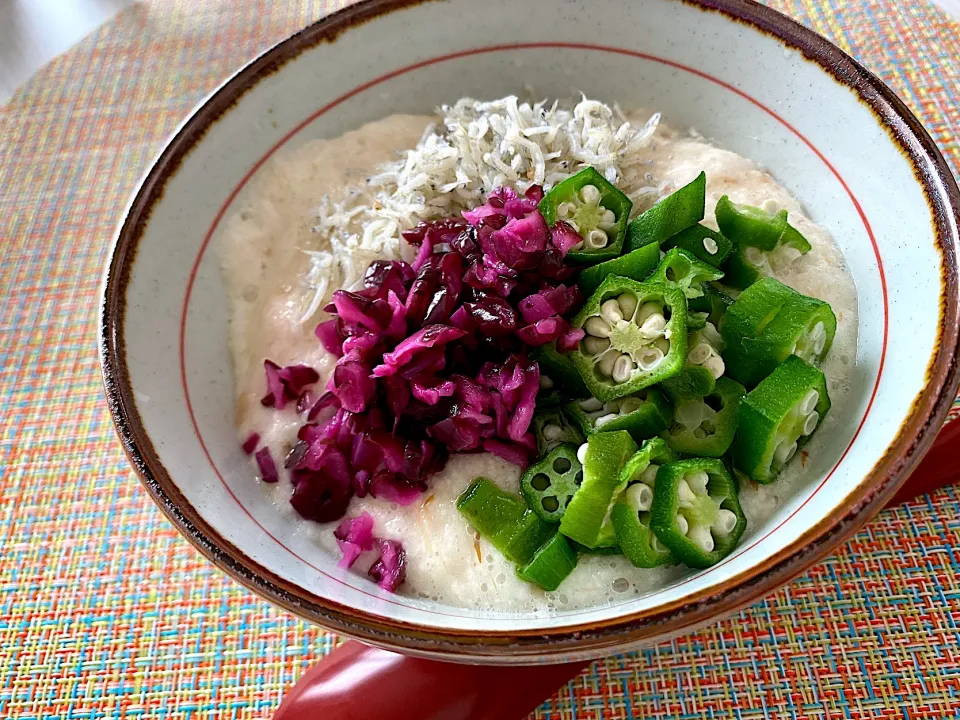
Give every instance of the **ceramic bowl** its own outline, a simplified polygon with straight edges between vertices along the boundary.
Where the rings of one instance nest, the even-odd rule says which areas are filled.
[[[711,621],[765,595],[832,549],[882,506],[927,449],[957,392],[959,191],[932,140],[887,87],[833,45],[781,15],[746,0],[445,0],[441,2],[364,1],[314,24],[263,54],[222,85],[186,120],[146,174],[123,217],[104,279],[100,343],[107,398],[123,444],[144,485],[173,523],[214,563],[253,591],[309,621],[387,648],[459,661],[530,663],[596,656],[650,642]],[[225,291],[212,241],[251,181],[277,151],[341,133],[392,113],[425,113],[465,95],[487,99],[521,91],[528,84],[541,96],[570,97],[581,90],[606,101],[659,109],[675,127],[694,126],[708,138],[769,168],[841,245],[858,287],[860,315],[854,394],[825,454],[809,462],[807,482],[762,526],[750,528],[737,550],[722,563],[648,594],[604,607],[559,613],[549,618],[470,611],[383,593],[364,577],[346,573],[284,519],[259,491],[236,437]]]

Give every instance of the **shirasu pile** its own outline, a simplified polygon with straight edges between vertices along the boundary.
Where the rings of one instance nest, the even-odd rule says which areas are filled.
[[[337,202],[325,196],[319,204],[314,247],[303,251],[310,257],[310,268],[303,278],[303,323],[313,318],[334,289],[353,285],[374,258],[402,258],[409,250],[400,233],[418,224],[482,204],[486,193],[501,185],[512,185],[521,193],[534,183],[547,189],[590,165],[619,187],[634,201],[634,214],[645,209],[661,195],[655,178],[648,172],[645,149],[649,146],[661,117],[656,113],[642,126],[629,123],[620,108],[584,97],[571,109],[556,102],[521,103],[515,95],[488,102],[464,98],[453,105],[440,107],[441,122],[428,127],[415,149],[407,151],[403,159],[381,166],[379,173],[348,189]]]

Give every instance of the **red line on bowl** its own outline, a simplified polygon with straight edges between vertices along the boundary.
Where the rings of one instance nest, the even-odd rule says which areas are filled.
[[[808,497],[791,514],[763,536],[711,568],[670,586],[676,588],[714,571],[758,545],[788,522],[819,492],[840,466],[858,437],[872,409],[883,373],[888,339],[888,294],[882,260],[872,228],[860,203],[839,172],[816,146],[797,129],[774,111],[742,90],[705,72],[677,62],[642,52],[593,44],[560,42],[537,42],[487,46],[443,55],[421,61],[387,73],[356,87],[315,111],[278,140],[244,175],[221,206],[207,232],[191,270],[186,288],[181,316],[179,346],[181,380],[189,414],[196,436],[211,467],[226,490],[253,523],[282,548],[324,577],[377,600],[409,608],[408,604],[373,594],[328,574],[299,555],[268,531],[240,501],[214,463],[197,424],[190,399],[185,362],[185,332],[190,299],[198,268],[213,235],[226,212],[244,186],[274,153],[313,121],[349,99],[386,81],[422,68],[448,61],[482,54],[531,49],[572,49],[614,53],[661,64],[698,76],[735,94],[759,108],[786,128],[814,153],[837,179],[857,210],[871,243],[876,258],[883,300],[883,336],[877,377],[863,416],[850,442],[835,465]],[[463,615],[416,608],[431,614],[466,619]],[[568,617],[592,611],[585,609],[563,614]],[[615,607],[635,602],[631,600],[604,607]],[[651,594],[664,593],[666,587]]]

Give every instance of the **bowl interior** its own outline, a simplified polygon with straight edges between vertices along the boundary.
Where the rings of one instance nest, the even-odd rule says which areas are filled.
[[[136,229],[128,222],[129,247],[117,253],[109,279],[125,302],[118,328],[132,403],[125,411],[142,430],[138,451],[152,455],[153,489],[195,541],[220,557],[221,564],[268,595],[314,619],[323,620],[323,607],[353,608],[349,613],[451,631],[538,632],[604,622],[710,595],[801,547],[824,520],[859,496],[927,381],[928,368],[937,345],[944,261],[938,249],[931,211],[911,163],[869,107],[828,72],[780,40],[726,14],[670,0],[594,0],[590,3],[451,0],[413,5],[375,16],[312,46],[309,34],[288,42],[285,63],[259,62],[228,83],[182,130],[135,201]],[[233,382],[227,339],[228,309],[215,246],[224,219],[242,202],[250,181],[274,153],[291,152],[310,139],[332,137],[393,112],[427,113],[462,96],[490,98],[523,91],[528,85],[541,97],[571,97],[582,91],[601,100],[660,110],[674,127],[694,127],[713,142],[751,158],[771,170],[842,247],[859,293],[859,342],[851,396],[824,453],[810,458],[806,481],[764,526],[750,527],[738,550],[722,564],[644,596],[599,608],[559,613],[549,618],[475,612],[379,592],[367,579],[344,572],[265,498],[239,448],[234,427]]]

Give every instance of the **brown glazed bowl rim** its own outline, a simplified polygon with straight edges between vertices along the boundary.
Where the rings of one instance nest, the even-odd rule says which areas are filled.
[[[863,493],[842,503],[788,548],[711,590],[646,610],[590,623],[529,631],[471,631],[420,626],[366,613],[314,596],[259,565],[212,528],[184,497],[160,461],[138,413],[125,356],[123,334],[124,299],[137,246],[153,205],[182,159],[206,131],[235,100],[282,65],[319,43],[332,41],[342,31],[401,8],[417,4],[416,0],[362,0],[322,19],[266,51],[224,84],[181,126],[143,180],[123,220],[105,272],[100,322],[99,346],[106,397],[118,433],[134,469],[156,503],[186,538],[217,566],[266,599],[311,622],[370,643],[408,653],[464,661],[519,663],[600,655],[681,632],[730,613],[760,598],[807,568],[854,532],[893,495],[932,443],[955,398],[958,384],[958,327],[960,320],[957,274],[958,227],[960,223],[960,192],[941,154],[918,121],[887,86],[833,44],[780,13],[749,0],[680,0],[703,10],[717,12],[787,43],[857,94],[908,159],[931,207],[942,265],[939,344],[927,373],[928,382],[897,434],[860,487]]]

